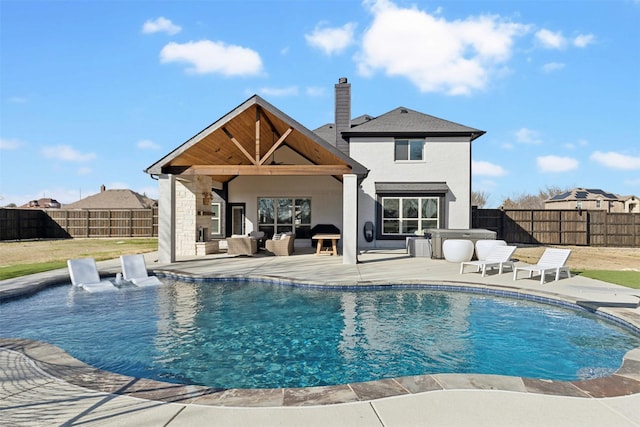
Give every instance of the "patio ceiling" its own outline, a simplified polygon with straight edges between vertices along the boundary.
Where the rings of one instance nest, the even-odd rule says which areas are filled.
[[[226,182],[240,175],[261,175],[265,176],[286,175],[294,176],[307,175],[332,175],[340,179],[343,174],[354,174],[366,175],[366,169],[315,134],[259,97],[255,95],[244,103],[202,131],[146,170],[149,174],[200,175],[207,175],[220,182]],[[302,164],[272,164],[274,152],[285,145],[310,162]]]

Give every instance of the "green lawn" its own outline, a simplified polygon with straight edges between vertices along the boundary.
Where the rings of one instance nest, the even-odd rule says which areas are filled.
[[[15,265],[0,267],[0,280],[8,279],[57,269],[66,267],[66,261],[50,261],[52,262],[47,262],[31,264],[27,264]]]
[[[140,238],[106,239],[71,239],[43,240],[8,242],[0,242],[0,280],[8,279],[66,267],[67,259],[90,257],[98,261],[117,258],[121,255],[150,252],[158,249],[157,238]]]
[[[628,287],[636,289],[640,289],[640,272],[636,271],[626,271],[604,270],[576,270],[571,272],[575,274],[606,282]]]

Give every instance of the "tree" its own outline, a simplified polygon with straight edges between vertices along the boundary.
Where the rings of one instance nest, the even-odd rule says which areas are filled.
[[[484,191],[472,191],[471,194],[471,202],[472,206],[475,206],[480,209],[484,207],[490,197],[490,194]]]
[[[570,191],[573,187],[567,189],[563,189],[557,186],[548,186],[544,189],[540,190],[537,195],[523,193],[504,199],[501,205],[504,209],[545,209],[545,200],[547,200],[555,195]]]

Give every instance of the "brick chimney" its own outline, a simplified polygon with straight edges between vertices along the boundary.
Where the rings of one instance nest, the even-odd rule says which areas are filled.
[[[102,186],[101,184],[100,191],[101,192],[105,192],[106,190],[106,188],[104,184]]]
[[[351,86],[347,81],[347,77],[341,77],[335,87],[335,118],[336,140],[336,147],[341,151],[347,155],[349,155],[349,145],[347,141],[342,138],[342,132],[351,129]]]

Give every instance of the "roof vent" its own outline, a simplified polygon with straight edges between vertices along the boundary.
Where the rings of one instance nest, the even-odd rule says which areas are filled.
[[[338,82],[339,84],[343,84],[347,83],[347,78],[345,77],[340,77]]]
[[[403,107],[400,111],[400,113],[406,114],[407,112],[408,114],[408,110],[404,108]]]

